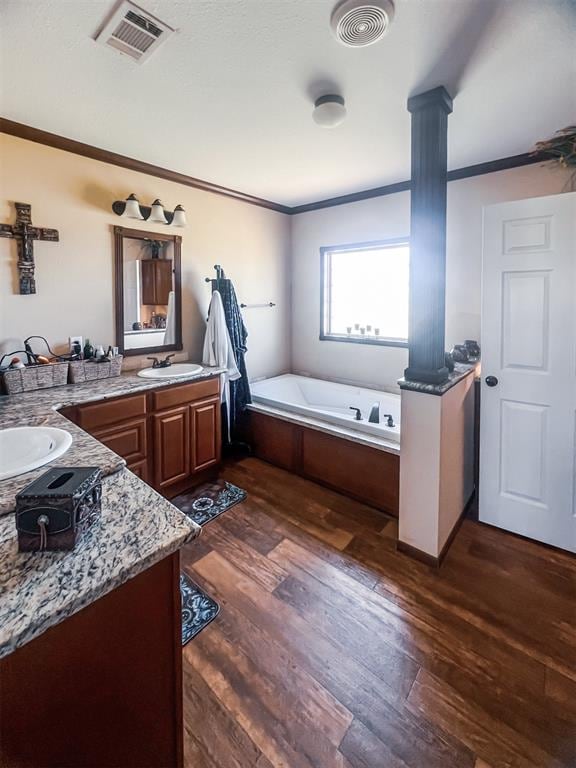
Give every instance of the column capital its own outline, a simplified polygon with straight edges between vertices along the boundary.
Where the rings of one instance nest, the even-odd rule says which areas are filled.
[[[407,108],[410,113],[416,112],[434,107],[440,107],[448,114],[452,113],[453,105],[453,101],[451,97],[444,86],[439,86],[435,88],[410,97],[407,102]]]

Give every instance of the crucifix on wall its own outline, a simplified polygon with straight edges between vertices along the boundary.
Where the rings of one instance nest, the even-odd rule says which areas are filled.
[[[34,274],[35,265],[34,261],[33,240],[59,241],[59,234],[57,230],[53,229],[33,227],[31,221],[31,205],[17,202],[15,204],[17,214],[15,225],[0,224],[0,237],[12,238],[17,240],[19,281],[20,293],[25,295],[37,293]]]

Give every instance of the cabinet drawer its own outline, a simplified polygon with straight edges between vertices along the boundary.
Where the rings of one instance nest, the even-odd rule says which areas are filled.
[[[213,378],[181,385],[171,387],[153,392],[153,406],[156,411],[170,408],[192,402],[192,401],[209,397],[218,394],[219,390],[219,377],[213,377]]]
[[[147,422],[146,417],[141,417],[115,426],[102,429],[97,429],[93,431],[93,435],[102,443],[121,456],[129,463],[137,462],[147,457]]]
[[[91,432],[102,427],[123,422],[136,417],[146,415],[146,393],[110,400],[79,407],[78,424],[87,431]]]

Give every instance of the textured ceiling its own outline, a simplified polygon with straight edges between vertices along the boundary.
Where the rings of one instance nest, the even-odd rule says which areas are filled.
[[[331,36],[328,23],[334,0],[141,0],[140,5],[179,30],[143,65],[95,43],[92,38],[115,3],[107,0],[0,0],[0,113],[6,118],[289,205],[293,205],[403,180],[409,177],[409,119],[405,100],[412,93],[444,83],[455,98],[449,125],[449,166],[455,168],[526,152],[535,141],[576,120],[576,6],[572,0],[397,0],[396,18],[388,36],[374,46],[358,50],[341,47]],[[320,94],[336,90],[347,99],[348,119],[336,129],[322,129],[311,120],[312,101]]]

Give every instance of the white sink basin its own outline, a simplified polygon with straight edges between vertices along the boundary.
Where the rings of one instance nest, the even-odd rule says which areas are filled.
[[[138,376],[145,378],[158,379],[175,378],[193,375],[202,372],[202,366],[196,364],[186,363],[177,363],[164,368],[147,368],[139,371]]]
[[[67,431],[57,428],[39,426],[41,427],[19,427],[0,430],[0,480],[2,480],[22,474],[42,466],[56,459],[66,452],[72,443],[72,437]]]

